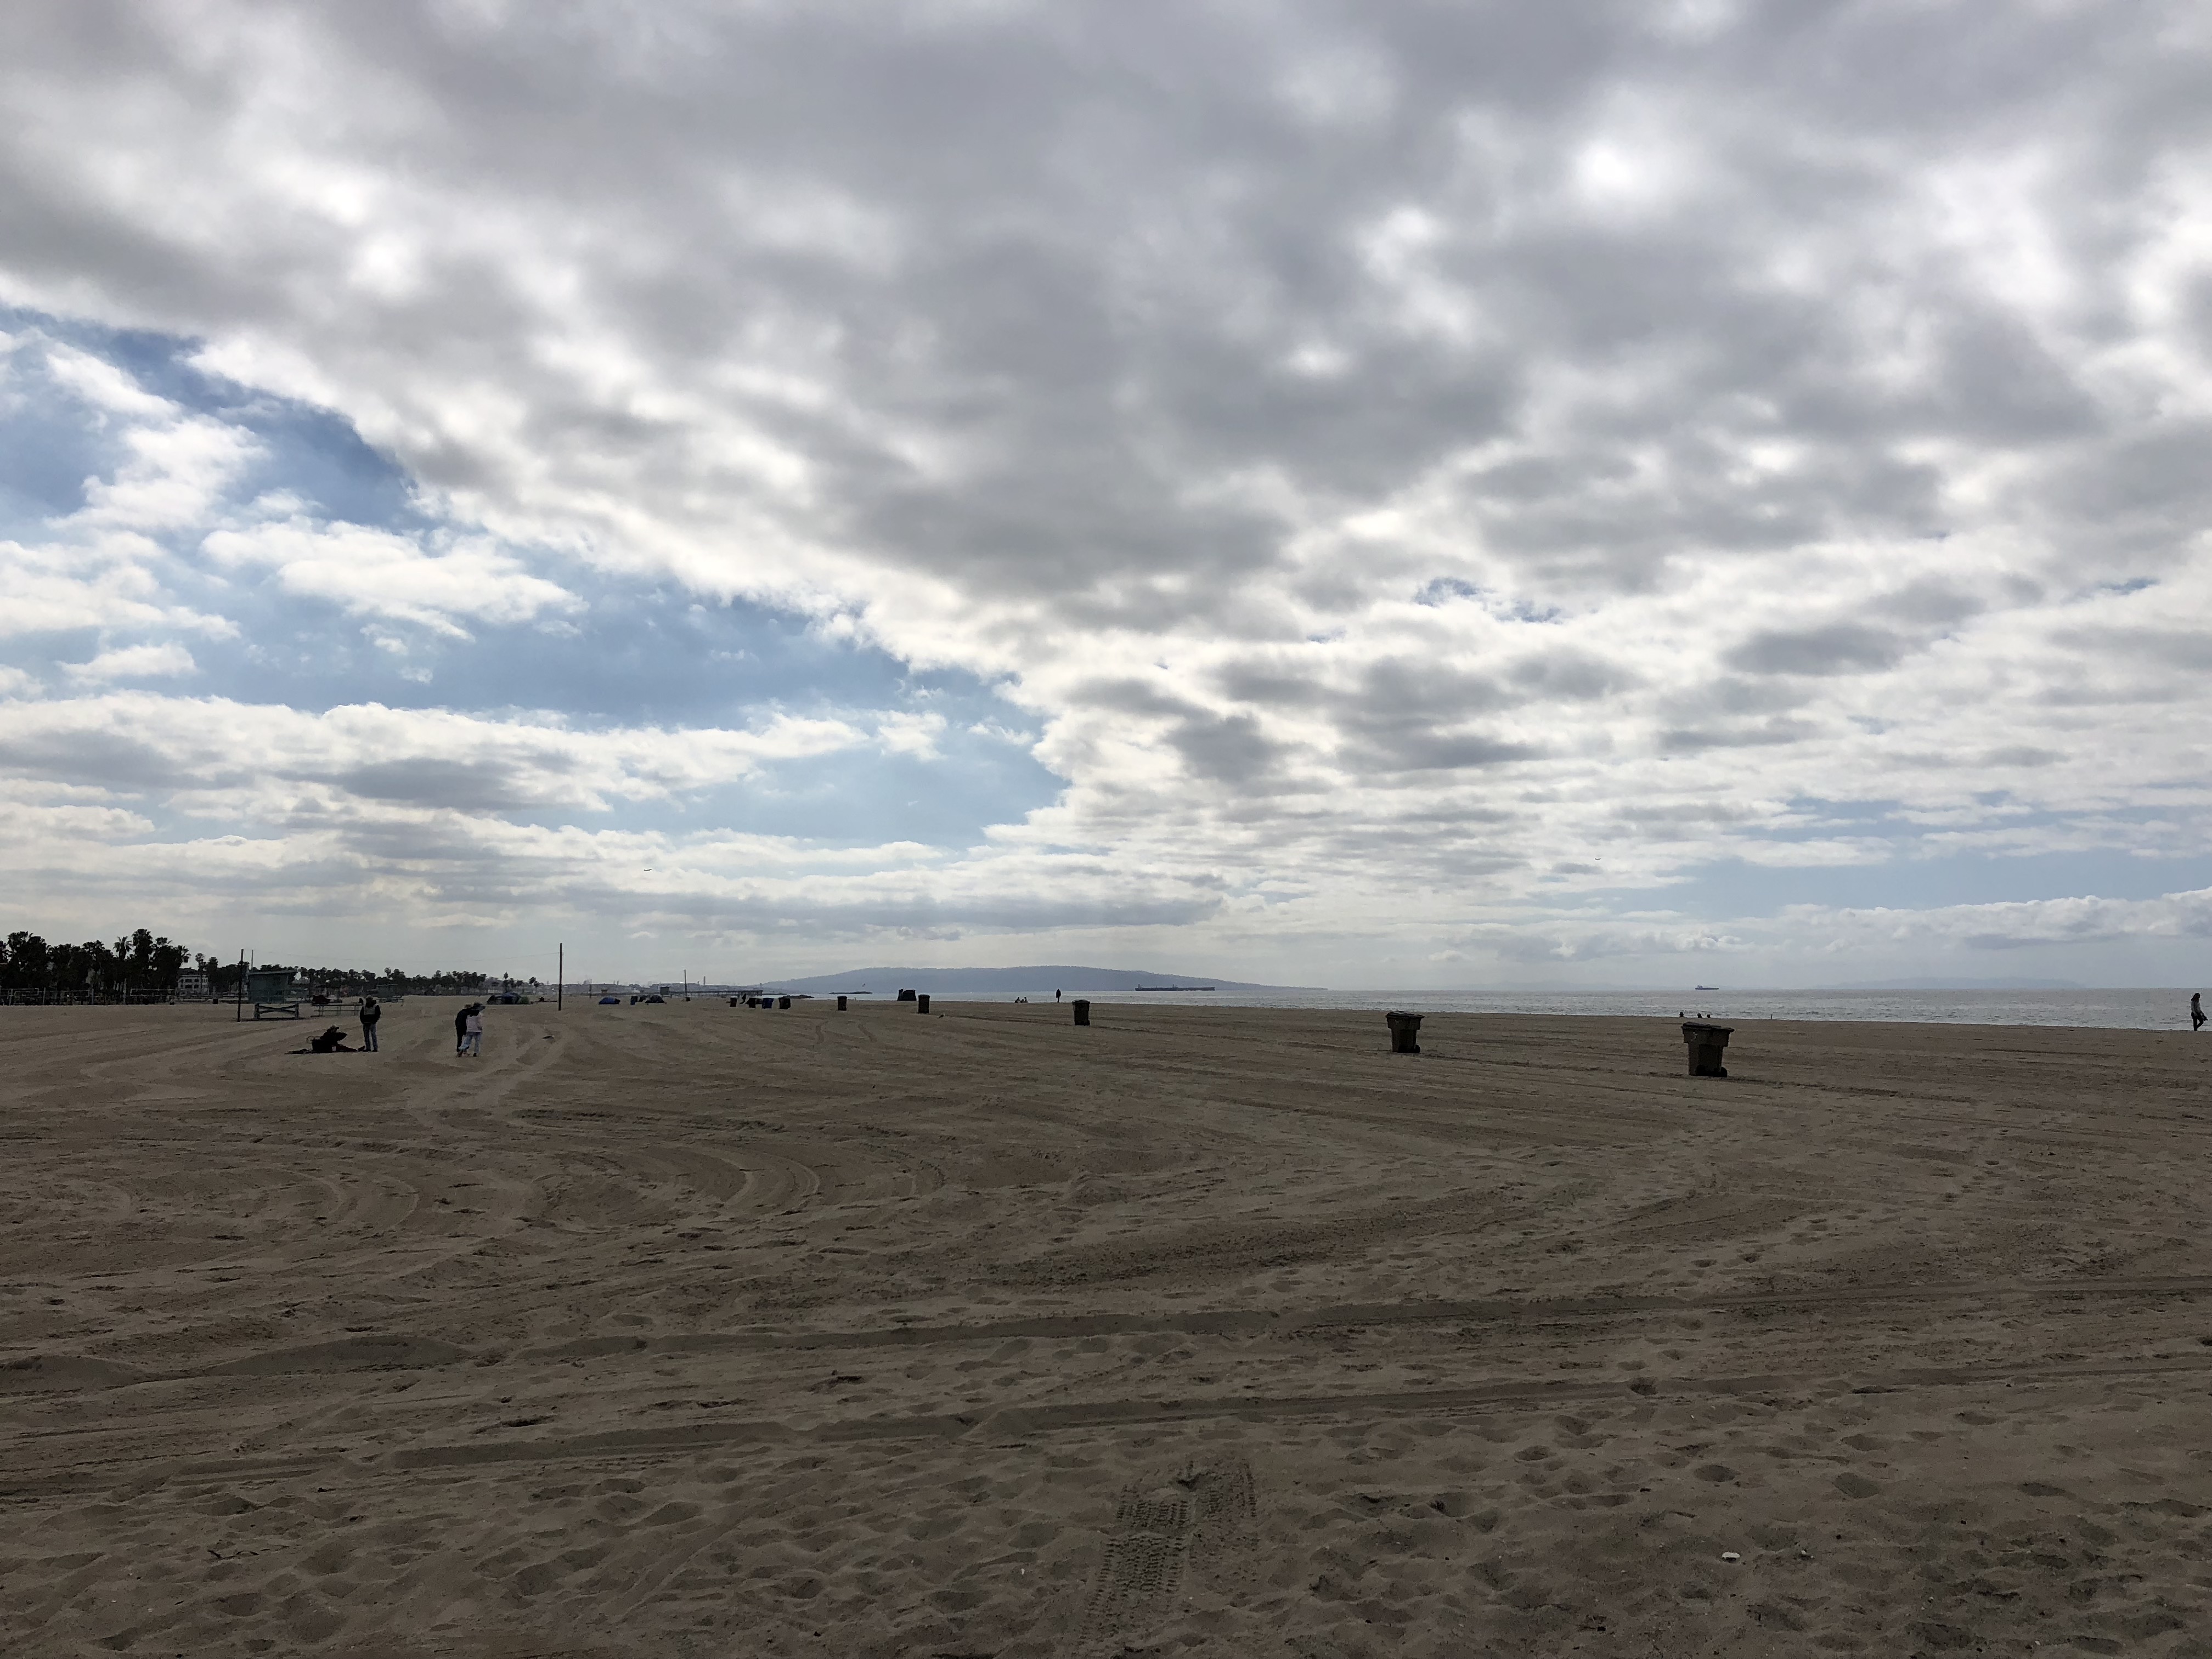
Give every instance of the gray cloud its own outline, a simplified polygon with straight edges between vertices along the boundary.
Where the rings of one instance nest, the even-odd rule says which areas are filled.
[[[193,780],[193,766],[154,742],[120,731],[56,730],[50,728],[0,735],[0,766],[13,775],[31,779],[94,786],[125,793],[177,788]]]
[[[1352,904],[1370,851],[1504,903],[1548,875],[1598,885],[1741,853],[1768,811],[1697,816],[1711,797],[1863,799],[1911,773],[1912,811],[1988,831],[1992,769],[2050,826],[2122,854],[2149,833],[2130,825],[2203,771],[2184,732],[2201,726],[2212,325],[2197,230],[2212,168],[2212,76],[2179,3],[1997,12],[1964,8],[1588,7],[1103,4],[913,8],[892,21],[831,7],[388,5],[281,14],[219,0],[190,12],[94,0],[17,9],[0,78],[0,297],[205,337],[210,363],[356,420],[483,548],[331,590],[333,567],[250,525],[210,549],[331,592],[356,617],[461,630],[482,606],[551,623],[584,604],[568,573],[775,604],[925,665],[987,676],[1034,714],[1062,796],[881,902],[888,918],[991,886],[1009,915],[1074,914],[981,872],[1046,844],[1103,859],[1147,896],[1101,915],[1287,935]],[[743,770],[729,757],[687,772],[680,732],[647,755],[290,754],[234,795],[435,815],[440,834],[504,846],[491,818],[532,805],[605,814]],[[89,517],[0,571],[12,610],[104,635],[197,625],[173,578]],[[144,745],[64,755],[18,732],[9,767],[117,791],[211,787]],[[1620,848],[1620,800],[1686,827],[1662,849]],[[1266,900],[1204,888],[1222,869],[1268,870],[1309,897]],[[1692,922],[1607,935],[1663,954],[1717,936]],[[42,461],[23,499],[71,506]],[[765,919],[704,884],[699,913]],[[96,591],[83,571],[95,542],[118,576]]]
[[[544,803],[548,797],[539,774],[549,771],[558,776],[574,769],[565,756],[533,757],[527,769],[492,760],[475,763],[421,756],[348,769],[332,780],[349,792],[371,800],[397,802],[465,811],[512,811]]]
[[[1762,630],[1726,653],[1723,659],[1729,666],[1753,673],[1810,675],[1858,673],[1893,667],[1906,653],[1909,643],[1895,632],[1859,623],[1835,623],[1815,628]]]

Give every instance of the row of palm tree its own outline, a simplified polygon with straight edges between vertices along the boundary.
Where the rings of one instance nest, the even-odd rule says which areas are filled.
[[[99,940],[51,944],[36,933],[16,930],[0,940],[0,986],[11,994],[79,995],[105,998],[155,997],[173,994],[191,954],[185,948],[142,927],[108,944]]]
[[[20,929],[0,938],[0,996],[9,1001],[160,1000],[176,995],[185,973],[204,976],[207,994],[221,1000],[240,994],[242,964],[195,952],[143,927],[109,942],[51,943],[37,933]],[[414,975],[398,969],[286,968],[283,963],[254,963],[253,971],[289,974],[303,986],[345,996],[374,988],[380,994],[451,994],[484,992],[494,981],[483,973],[454,969]]]

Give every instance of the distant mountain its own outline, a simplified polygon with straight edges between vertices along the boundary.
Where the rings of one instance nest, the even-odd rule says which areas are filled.
[[[1140,988],[1208,988],[1223,992],[1258,993],[1321,990],[1327,988],[1273,985],[1233,981],[1205,975],[1173,974],[1162,970],[1123,970],[1079,965],[1036,965],[1001,968],[939,969],[911,967],[868,967],[840,973],[798,978],[763,980],[763,984],[780,991],[818,995],[865,991],[890,1000],[901,988],[912,988],[934,995],[1025,995],[1050,997],[1055,988],[1073,996],[1133,991]]]
[[[1814,987],[1819,990],[1875,991],[1891,990],[2007,990],[2087,988],[2076,982],[2064,980],[2011,977],[1985,978],[1910,977]]]

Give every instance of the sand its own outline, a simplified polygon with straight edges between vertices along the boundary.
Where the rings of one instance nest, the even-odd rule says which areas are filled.
[[[2200,1655],[2212,1650],[2212,1117],[2206,1043],[2179,1034],[1923,1026],[1740,1024],[1726,1080],[1687,1079],[1671,1022],[1431,1015],[1419,1059],[1390,1056],[1379,1016],[1100,1006],[1089,1030],[1049,1005],[732,1010],[725,1004],[491,1008],[482,1060],[452,1056],[451,1000],[395,1006],[380,1056],[292,1056],[307,1026],[233,1024],[226,1009],[1,1010],[0,1648],[11,1654],[680,1655]]]

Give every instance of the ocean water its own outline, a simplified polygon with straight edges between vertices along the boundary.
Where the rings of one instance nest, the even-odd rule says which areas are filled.
[[[1277,994],[1176,992],[1093,994],[1090,1000],[1099,1005],[1219,1006],[1278,1008],[1676,1018],[1678,1013],[1728,1021],[1772,1019],[1932,1023],[2185,1030],[2190,1029],[2188,990],[2137,989],[2063,989],[1672,992],[1668,993],[1306,992]],[[1008,1001],[1012,997],[941,998],[938,1000]]]

